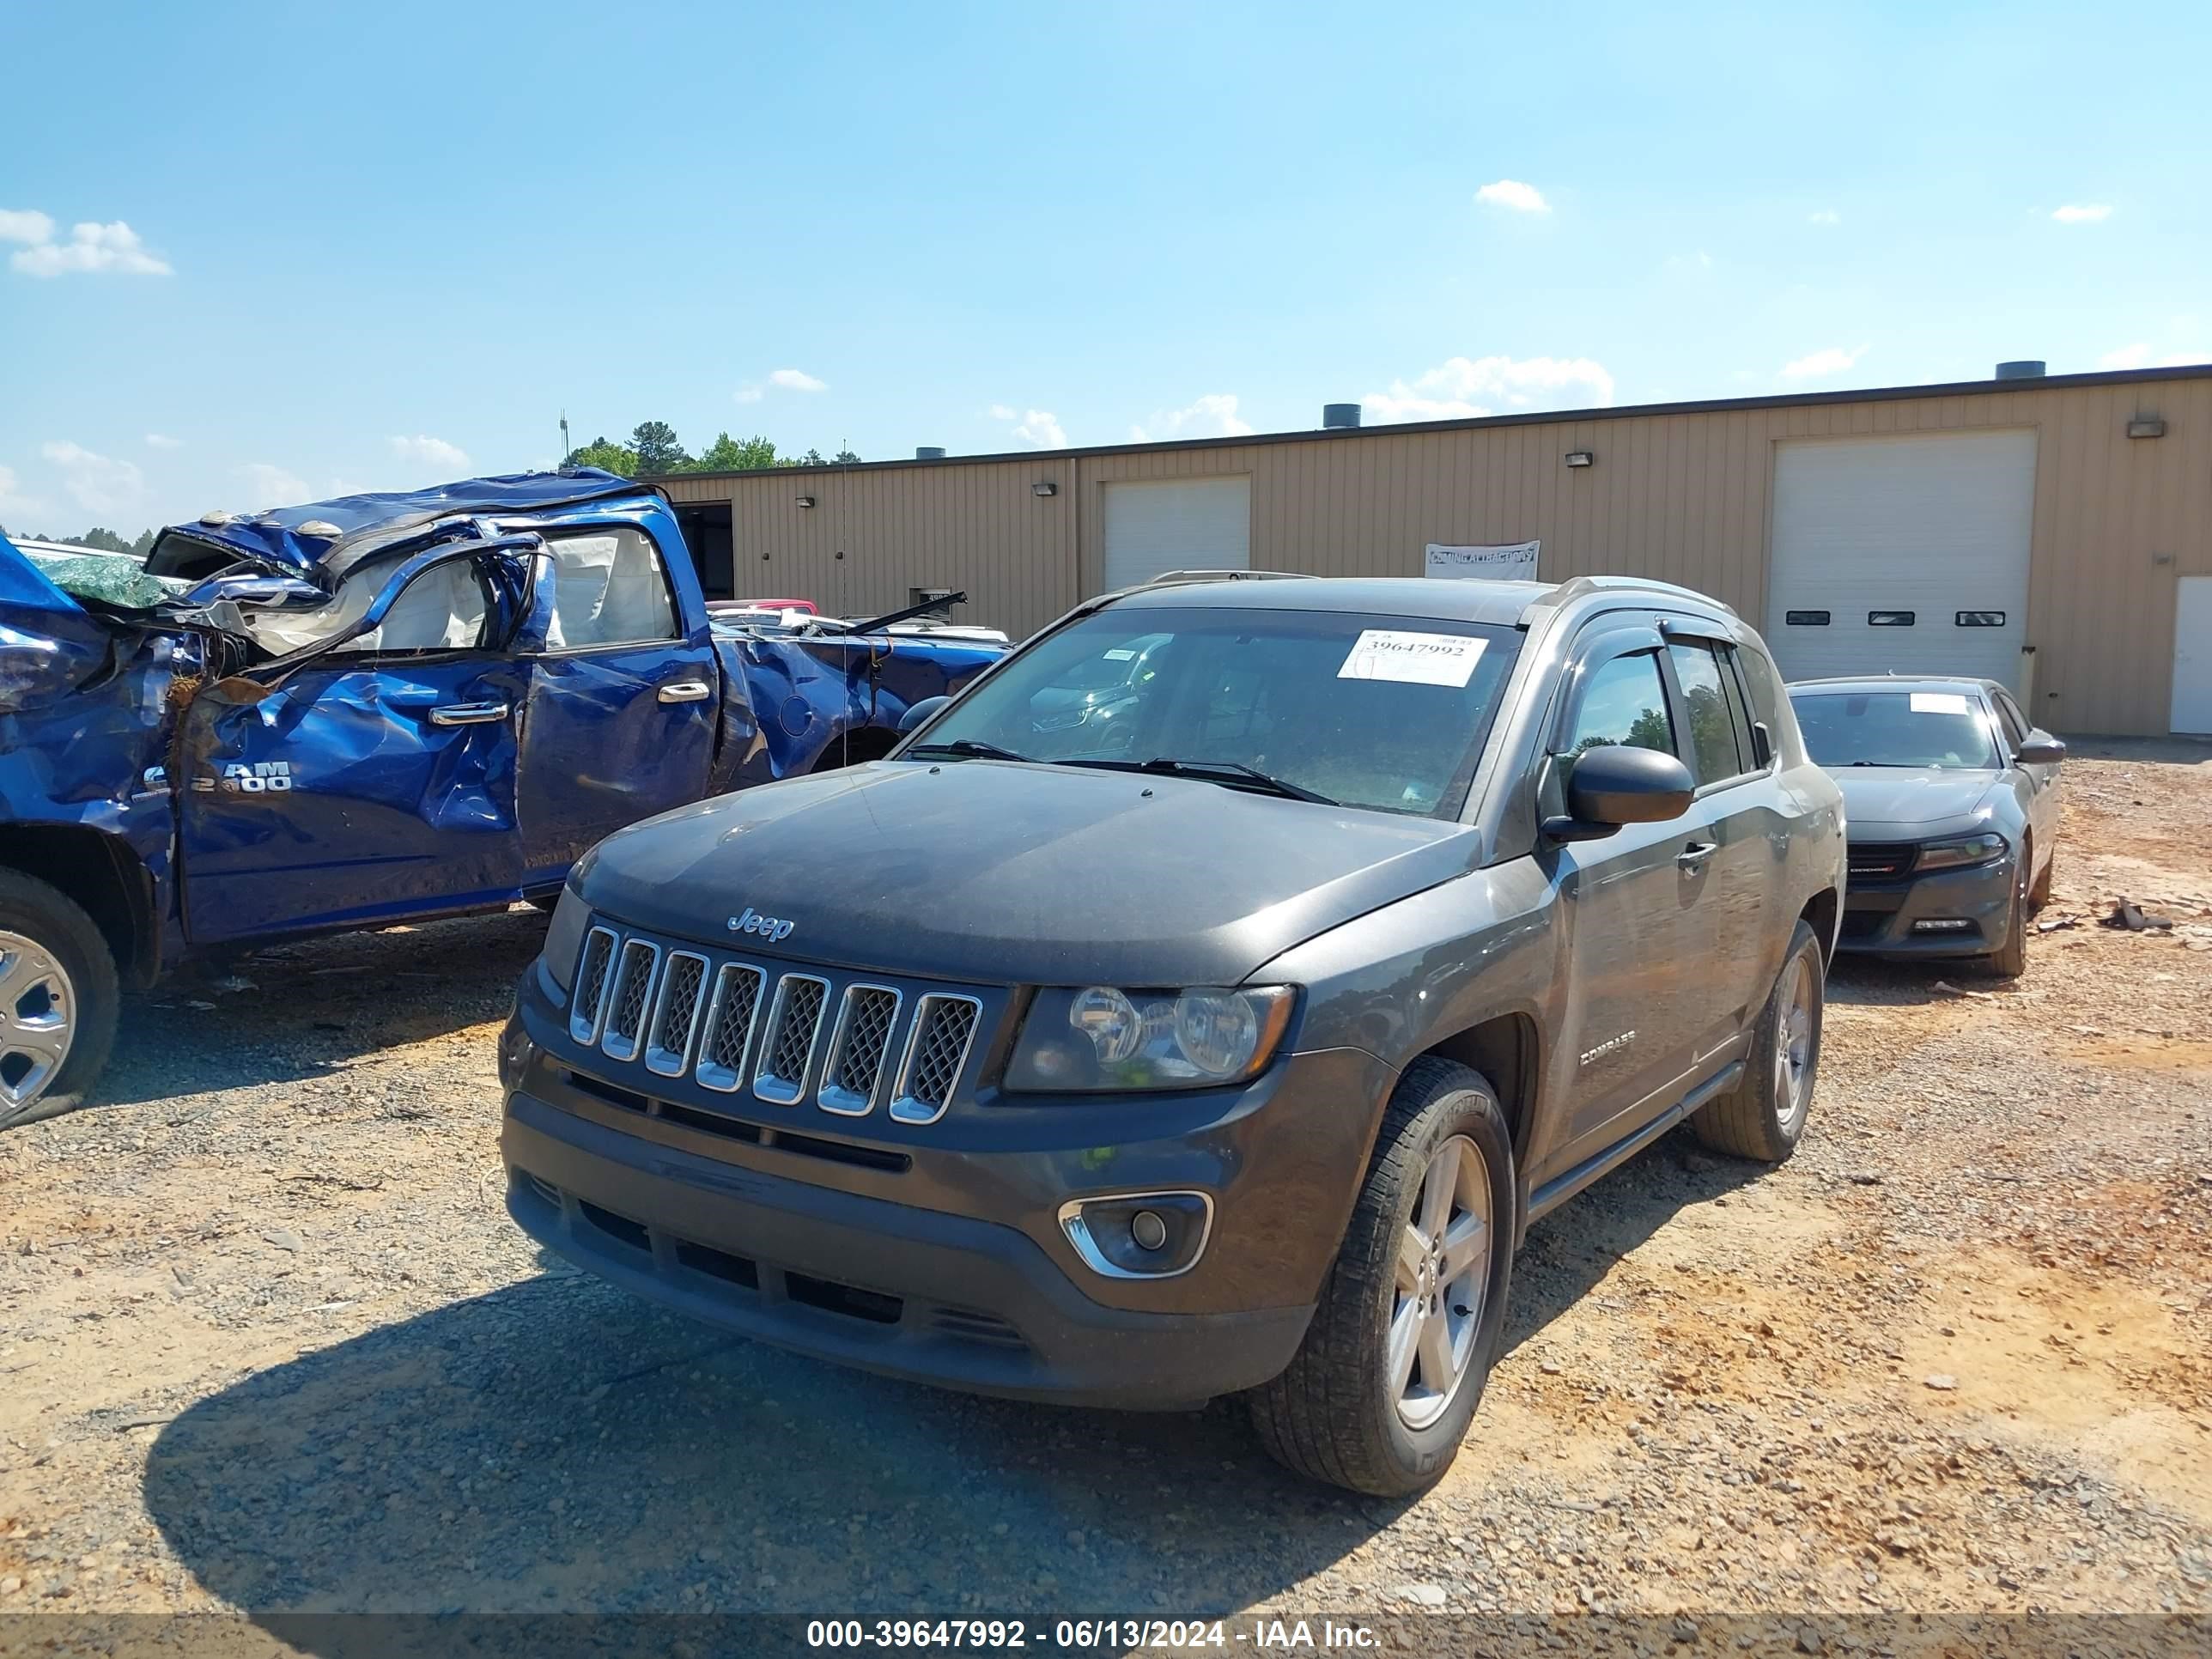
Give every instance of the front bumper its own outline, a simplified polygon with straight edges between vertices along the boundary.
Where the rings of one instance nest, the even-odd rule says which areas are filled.
[[[2002,945],[2009,922],[2017,870],[2015,858],[2010,854],[1977,866],[1876,880],[1850,882],[1847,886],[1838,946],[1841,951],[1877,955],[1950,957],[1990,954]],[[1969,927],[1943,932],[1916,931],[1915,923],[1923,921],[1965,921]]]
[[[922,1126],[715,1096],[574,1048],[533,970],[501,1047],[509,1213],[532,1237],[580,1266],[690,1316],[824,1359],[968,1391],[1144,1410],[1182,1407],[1263,1383],[1285,1368],[1301,1341],[1346,1220],[1389,1078],[1379,1061],[1353,1049],[1289,1055],[1243,1090],[1038,1104],[959,1101],[939,1122]],[[1073,1198],[1165,1190],[1204,1193],[1212,1200],[1212,1229],[1196,1263],[1173,1278],[1109,1278],[1086,1264],[1060,1224],[1060,1208]]]

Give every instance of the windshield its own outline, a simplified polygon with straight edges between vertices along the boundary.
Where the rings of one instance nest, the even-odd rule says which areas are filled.
[[[921,747],[965,744],[1035,761],[1138,765],[1151,761],[1246,768],[1337,804],[1421,815],[1457,811],[1521,636],[1509,628],[1411,618],[1274,610],[1146,609],[1102,611],[1042,639],[975,687],[922,734]],[[1099,680],[1126,679],[1130,695],[1070,711],[1066,690]],[[1144,671],[1132,678],[1126,671],[1140,652]]]
[[[1992,769],[1999,765],[1982,698],[1975,693],[1901,690],[1876,692],[1792,692],[1791,699],[1810,757],[1822,767],[1875,766]]]

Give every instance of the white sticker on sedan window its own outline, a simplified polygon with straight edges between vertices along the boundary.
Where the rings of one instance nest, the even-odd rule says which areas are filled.
[[[1963,694],[1921,692],[1910,693],[1910,708],[1911,712],[1945,714],[1967,714],[1971,712],[1968,700]]]
[[[1466,687],[1487,642],[1480,638],[1424,632],[1370,629],[1361,632],[1339,671],[1337,678],[1415,684],[1461,688]]]

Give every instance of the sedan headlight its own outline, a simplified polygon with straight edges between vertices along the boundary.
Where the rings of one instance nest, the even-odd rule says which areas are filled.
[[[2008,844],[2003,836],[1992,832],[1925,843],[1920,848],[1915,866],[1916,872],[1970,866],[1992,860],[2008,853]]]
[[[590,908],[573,887],[564,887],[541,949],[540,958],[547,978],[564,999],[568,995],[590,917]]]
[[[1294,1006],[1295,994],[1290,987],[1136,991],[1097,986],[1041,990],[1032,1002],[1006,1076],[1005,1087],[1012,1091],[1077,1092],[1217,1086],[1244,1080],[1263,1070],[1279,1043]]]

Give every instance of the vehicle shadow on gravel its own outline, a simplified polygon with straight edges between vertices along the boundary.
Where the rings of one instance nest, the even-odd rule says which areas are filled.
[[[220,964],[191,964],[151,991],[125,998],[112,1065],[95,1092],[94,1107],[168,1101],[179,1095],[333,1075],[360,1058],[504,1018],[516,981],[543,941],[547,918],[531,910],[276,945]]]
[[[1360,1546],[1406,1505],[1353,1498],[1296,1480],[1260,1449],[1235,1402],[1159,1416],[1075,1411],[967,1398],[820,1364],[676,1319],[584,1276],[558,1272],[390,1326],[248,1376],[167,1423],[148,1455],[145,1506],[178,1556],[213,1595],[248,1609],[271,1634],[309,1646],[335,1639],[311,1615],[337,1612],[775,1611],[898,1616],[1218,1616],[1284,1593]]]
[[[1921,961],[1891,961],[1866,957],[1839,957],[1831,969],[1825,989],[1827,1003],[1857,1007],[1941,1005],[1978,995],[2009,996],[2019,988],[2017,983],[1984,976],[1973,959],[1928,959]]]

